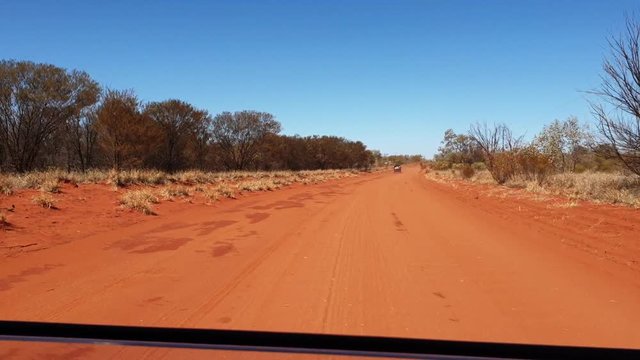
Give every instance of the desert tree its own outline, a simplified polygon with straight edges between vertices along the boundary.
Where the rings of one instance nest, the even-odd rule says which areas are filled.
[[[564,123],[557,119],[549,124],[544,126],[543,130],[534,138],[534,143],[537,148],[539,148],[542,153],[547,154],[550,158],[554,167],[560,171],[565,171],[566,165],[567,139],[565,135],[565,131]]]
[[[153,102],[146,105],[143,113],[148,116],[158,127],[160,138],[160,148],[157,150],[162,168],[168,172],[172,172],[186,165],[187,157],[186,150],[189,141],[199,141],[200,143],[195,145],[202,145],[203,135],[202,130],[206,128],[209,116],[207,111],[197,109],[192,105],[180,100],[173,99],[160,102]],[[195,155],[201,157],[202,146],[199,146]]]
[[[98,100],[99,85],[84,72],[74,70],[70,71],[48,64],[40,64],[24,61],[0,61],[0,137],[4,155],[9,159],[13,170],[20,172],[32,170],[43,155],[43,149],[47,147],[48,142],[59,141],[59,135],[66,124]]]
[[[220,152],[221,161],[228,170],[241,170],[249,168],[254,162],[261,143],[267,134],[276,134],[280,132],[281,126],[279,122],[269,113],[253,111],[239,111],[234,113],[228,112],[224,112],[215,116],[212,123],[211,135]]]
[[[93,104],[84,108],[76,114],[68,119],[65,128],[65,142],[67,150],[67,169],[69,170],[73,167],[77,167],[83,172],[95,166],[98,135],[96,126],[98,103]],[[96,101],[99,97],[99,93],[92,94]]]
[[[463,134],[456,134],[451,128],[445,131],[443,140],[434,159],[435,161],[446,163],[448,168],[455,163],[461,163],[470,164],[482,161],[482,155],[480,149],[469,135]]]
[[[70,128],[71,142],[76,153],[81,171],[85,171],[90,168],[94,167],[96,164],[96,158],[98,139],[98,133],[95,125],[97,120],[97,107],[93,107],[72,120]]]
[[[586,124],[581,124],[576,117],[572,116],[562,121],[556,119],[552,123],[545,125],[542,131],[534,138],[533,145],[543,154],[548,156],[553,166],[556,170],[561,172],[568,171],[575,171],[581,156],[585,154],[590,148],[593,148],[593,142],[591,132]]]
[[[627,169],[640,176],[640,23],[635,19],[627,18],[625,30],[620,36],[609,38],[610,56],[604,60],[600,89],[590,92],[598,95],[602,102],[591,101],[592,111],[597,120],[597,128],[604,141],[609,144],[617,156]]]
[[[495,124],[491,127],[486,124],[487,123],[482,124],[477,123],[472,125],[469,134],[470,137],[482,151],[485,156],[490,158],[492,154],[507,151],[512,151],[521,147],[523,143],[523,136],[518,137],[514,136],[510,128],[505,123]]]
[[[188,139],[185,152],[190,166],[198,169],[203,170],[210,165],[209,157],[211,152],[211,141],[212,137],[211,135],[212,119],[208,112],[207,115],[200,121],[196,123]]]
[[[148,158],[154,154],[158,144],[159,132],[153,121],[140,111],[140,102],[133,91],[127,90],[107,90],[99,107],[96,112],[95,128],[97,132],[99,145],[103,152],[109,165],[116,170],[124,168],[140,167],[145,166]]]
[[[495,181],[500,184],[504,183],[515,173],[515,165],[511,158],[514,153],[523,147],[523,136],[518,137],[514,136],[510,128],[504,124],[496,124],[491,127],[485,123],[481,124],[477,123],[472,125],[469,134],[470,137],[480,149],[484,156],[485,164]]]

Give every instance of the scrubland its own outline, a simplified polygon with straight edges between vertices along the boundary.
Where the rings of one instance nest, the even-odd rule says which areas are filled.
[[[573,200],[584,200],[598,203],[617,204],[640,208],[640,177],[620,172],[602,172],[586,171],[578,173],[567,172],[547,175],[542,181],[516,175],[505,182],[503,186],[510,188],[521,189],[534,194],[560,196]],[[489,172],[478,165],[471,173],[464,167],[458,167],[447,170],[438,170],[428,169],[425,174],[428,178],[444,182],[457,179],[468,181],[479,184],[497,184]]]
[[[117,171],[92,170],[85,172],[67,172],[59,170],[32,172],[21,174],[0,174],[0,196],[7,197],[25,190],[38,190],[31,198],[33,203],[45,208],[52,209],[56,208],[56,197],[62,193],[62,186],[78,187],[89,184],[102,184],[119,193],[119,206],[137,211],[147,215],[155,215],[153,206],[163,201],[188,200],[192,198],[203,197],[209,204],[225,198],[236,198],[238,194],[265,191],[273,191],[294,184],[313,184],[335,179],[355,176],[361,171],[353,170],[275,171],[271,172],[265,171],[212,172],[194,171],[185,171],[172,174],[155,170],[139,170]],[[3,224],[7,223],[6,208],[0,215],[0,219]]]

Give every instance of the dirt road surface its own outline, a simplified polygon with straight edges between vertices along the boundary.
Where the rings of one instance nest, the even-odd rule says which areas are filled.
[[[0,318],[7,319],[107,324],[268,330],[446,339],[640,348],[640,273],[639,269],[640,215],[637,210],[582,206],[567,209],[529,201],[487,196],[425,179],[416,167],[399,174],[380,173],[311,186],[300,186],[226,202],[216,207],[190,207],[40,251],[2,259],[0,266]],[[19,355],[21,350],[5,346],[0,355]],[[151,358],[157,358],[162,349],[144,351]],[[119,357],[119,348],[101,354]]]

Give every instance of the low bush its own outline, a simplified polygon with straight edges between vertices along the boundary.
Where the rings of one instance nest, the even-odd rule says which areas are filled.
[[[531,146],[527,148],[523,149],[516,154],[516,162],[517,166],[516,173],[523,176],[528,180],[534,180],[540,185],[542,185],[548,176],[553,173],[554,169],[553,163],[551,157],[541,153]]]
[[[465,164],[460,170],[460,172],[461,176],[465,179],[469,179],[473,177],[475,175],[475,171],[473,167],[471,165],[467,164]]]
[[[517,176],[529,180],[534,180],[541,184],[554,170],[551,158],[532,147],[528,147],[522,149],[510,151],[505,151],[492,154],[487,164],[487,168],[496,182],[499,184],[503,184]]]
[[[516,173],[517,168],[516,165],[516,161],[514,152],[509,152],[505,151],[505,152],[496,153],[492,155],[492,158],[489,162],[487,167],[489,171],[494,179],[498,184],[503,184],[513,177]]]

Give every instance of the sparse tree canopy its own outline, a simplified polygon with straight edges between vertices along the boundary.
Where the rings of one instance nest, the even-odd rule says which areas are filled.
[[[439,162],[446,162],[448,168],[451,164],[462,163],[470,164],[481,161],[483,160],[481,151],[474,140],[469,135],[461,134],[457,134],[451,129],[445,130],[444,138],[438,150],[438,154],[435,156],[435,160]]]
[[[98,84],[85,73],[78,71],[70,71],[51,65],[28,62],[0,61],[0,147],[9,160],[14,170],[21,172],[33,169],[42,151],[49,143],[57,141],[59,133],[65,125],[82,114],[83,110],[97,102],[100,90]]]
[[[523,136],[515,137],[509,127],[504,124],[498,124],[490,127],[485,124],[476,124],[471,127],[469,135],[481,150],[484,156],[485,164],[495,181],[500,184],[504,183],[512,176],[515,171],[515,163],[512,158],[515,153],[522,148],[523,140]]]
[[[177,100],[169,100],[161,102],[152,102],[146,106],[144,112],[155,124],[160,132],[161,140],[161,147],[159,150],[159,160],[163,169],[169,172],[173,172],[183,166],[186,162],[185,160],[187,156],[186,151],[188,142],[196,140],[198,130],[202,130],[209,118],[207,111],[197,109],[191,105],[183,101]]]
[[[581,125],[576,117],[570,117],[563,121],[555,120],[550,124],[545,126],[541,132],[534,138],[533,145],[550,158],[554,167],[560,172],[568,170],[574,171],[579,160],[580,151],[592,145],[588,129],[586,126]]]
[[[144,166],[146,160],[157,146],[159,134],[150,118],[141,113],[137,96],[131,91],[107,90],[103,101],[97,111],[96,128],[100,138],[100,145],[111,167],[118,170],[127,167],[137,167]]]
[[[620,36],[610,40],[611,56],[604,61],[601,89],[593,92],[603,100],[604,104],[592,102],[592,110],[598,121],[598,129],[604,140],[611,145],[617,156],[628,169],[640,176],[640,23],[636,20],[628,19],[626,25],[626,32]]]
[[[252,111],[241,111],[233,113],[229,112],[224,112],[218,115],[213,119],[212,130],[212,138],[219,146],[221,153],[222,160],[228,170],[239,170],[246,169],[251,166],[256,158],[259,143],[269,134],[276,134],[280,132],[281,127],[279,122],[271,114],[262,112]]]

